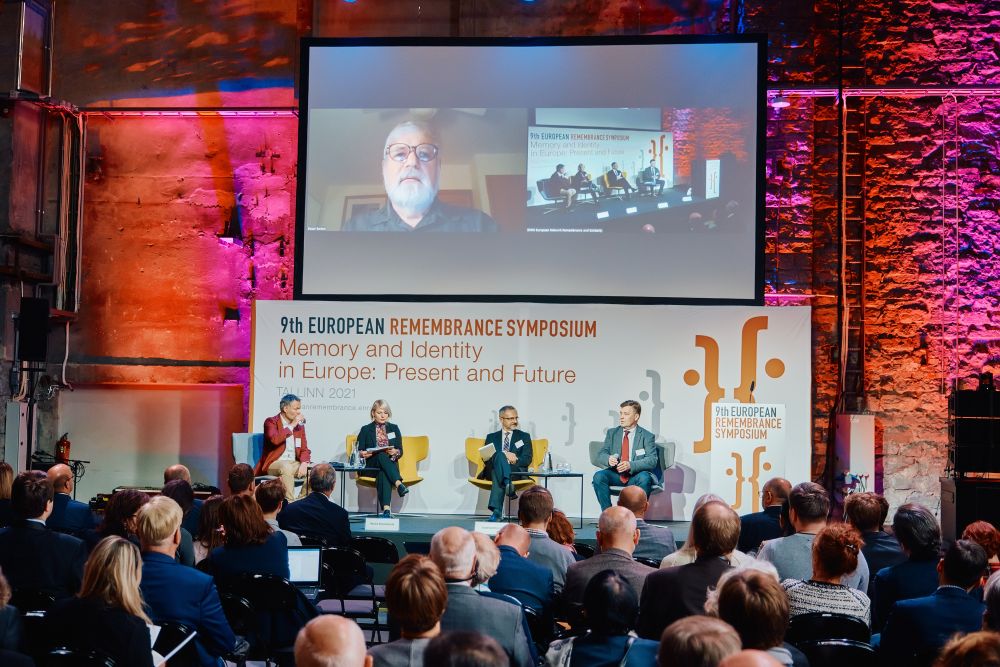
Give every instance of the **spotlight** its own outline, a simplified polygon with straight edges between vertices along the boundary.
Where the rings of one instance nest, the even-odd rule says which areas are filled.
[[[774,109],[786,108],[790,106],[790,102],[788,98],[782,95],[776,95],[771,97],[769,101],[770,106]]]

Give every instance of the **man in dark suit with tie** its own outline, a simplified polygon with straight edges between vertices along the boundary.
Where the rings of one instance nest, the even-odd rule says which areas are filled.
[[[554,590],[553,574],[549,569],[527,559],[531,544],[531,537],[523,527],[515,524],[507,524],[497,534],[495,540],[500,552],[500,560],[495,574],[488,582],[490,591],[509,595],[519,600],[523,606],[531,608],[541,613],[549,610],[553,600]]]
[[[592,482],[602,512],[611,506],[610,493],[610,486],[639,486],[649,496],[653,485],[659,476],[659,456],[654,434],[637,425],[641,412],[641,406],[636,400],[625,400],[619,407],[620,426],[608,431],[603,446],[597,455],[595,463],[608,466],[594,474]]]
[[[985,606],[969,592],[981,585],[987,570],[986,552],[978,545],[968,540],[958,540],[948,550],[937,566],[941,584],[930,596],[898,601],[890,612],[881,636],[873,636],[873,645],[878,644],[886,665],[930,665],[938,652],[953,634],[979,631],[982,625]]]
[[[11,492],[11,504],[17,519],[11,526],[0,531],[0,568],[14,590],[36,590],[52,595],[58,599],[68,598],[76,594],[80,587],[87,553],[84,542],[78,538],[53,531],[47,528],[45,523],[53,509],[53,488],[45,473],[38,471],[26,471],[15,477]]]
[[[653,194],[653,187],[658,186],[657,196],[661,196],[665,185],[665,180],[660,177],[661,173],[656,164],[655,159],[651,159],[648,167],[642,171],[640,184],[648,188],[650,193]]]
[[[605,175],[605,180],[609,188],[621,188],[625,190],[625,194],[627,198],[631,198],[631,192],[637,189],[627,181],[625,173],[620,170],[617,162],[613,162],[609,171]]]
[[[489,459],[485,460],[485,466],[478,479],[490,479],[492,483],[488,505],[492,513],[489,521],[499,521],[502,515],[504,494],[513,499],[516,495],[510,472],[525,472],[532,461],[533,454],[531,438],[527,433],[518,429],[519,422],[517,410],[513,406],[505,405],[498,412],[501,426],[500,430],[486,435],[485,444],[494,446],[495,452]]]
[[[47,528],[61,532],[77,535],[96,527],[96,522],[89,506],[72,498],[73,488],[73,475],[69,466],[60,463],[52,466],[48,471],[47,476],[54,488],[53,509],[46,523]]]
[[[779,538],[783,536],[779,520],[783,504],[788,497],[791,490],[791,485],[789,481],[779,477],[770,479],[766,482],[761,492],[762,506],[762,511],[748,514],[741,516],[741,532],[737,548],[744,553],[756,553],[763,541]]]
[[[182,509],[175,501],[165,496],[157,496],[138,510],[136,517],[136,532],[141,543],[143,567],[140,589],[154,624],[166,621],[178,622],[198,632],[195,639],[200,664],[204,667],[222,667],[221,656],[233,651],[236,639],[223,611],[218,593],[212,577],[198,570],[178,563],[175,557],[181,538]]]
[[[277,518],[280,528],[294,533],[324,540],[327,546],[346,546],[351,538],[351,532],[348,513],[331,499],[336,482],[336,471],[328,463],[322,463],[311,468],[309,480],[312,491],[307,497],[289,504],[279,513]]]

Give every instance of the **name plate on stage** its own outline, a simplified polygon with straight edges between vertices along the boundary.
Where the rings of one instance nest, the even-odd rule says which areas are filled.
[[[368,517],[365,519],[364,530],[367,532],[399,532],[399,518],[376,518]]]
[[[479,532],[491,537],[495,536],[501,528],[508,524],[501,522],[476,521],[474,525],[474,531]]]

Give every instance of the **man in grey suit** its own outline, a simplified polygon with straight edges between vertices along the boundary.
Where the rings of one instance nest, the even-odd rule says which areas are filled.
[[[639,539],[632,556],[653,559],[659,561],[676,550],[676,541],[670,528],[646,523],[643,518],[649,506],[646,494],[639,486],[629,486],[622,490],[617,504],[632,511],[636,518],[636,525],[639,531]]]
[[[599,503],[603,511],[611,507],[610,486],[639,486],[648,496],[656,479],[659,466],[659,456],[654,434],[637,425],[641,412],[641,406],[636,400],[627,400],[620,404],[619,416],[620,426],[608,431],[602,448],[596,458],[600,464],[608,466],[594,474],[592,483]]]
[[[533,662],[527,636],[524,631],[523,612],[520,606],[499,599],[482,596],[469,586],[476,573],[476,557],[475,544],[471,534],[463,528],[452,526],[438,531],[431,540],[430,557],[443,573],[447,587],[448,596],[446,609],[440,623],[442,632],[457,631],[474,631],[493,637],[506,651],[513,667],[529,667]]]
[[[521,496],[518,508],[518,517],[520,524],[528,533],[531,539],[529,550],[528,559],[549,569],[553,576],[554,594],[558,595],[563,588],[567,570],[576,560],[569,548],[552,540],[546,532],[554,510],[554,502],[550,492],[541,486],[535,485],[524,491]]]
[[[589,558],[575,563],[568,568],[562,597],[564,608],[571,613],[581,605],[587,584],[594,575],[605,570],[611,570],[623,576],[629,584],[638,599],[642,591],[646,576],[656,570],[633,560],[633,551],[639,538],[635,517],[632,512],[624,507],[615,506],[603,511],[600,517],[596,538],[600,552]]]

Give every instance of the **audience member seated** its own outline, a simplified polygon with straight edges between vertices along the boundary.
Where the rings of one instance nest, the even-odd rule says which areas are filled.
[[[210,552],[224,543],[224,536],[219,518],[219,510],[224,500],[223,495],[213,495],[206,499],[199,514],[199,524],[194,539],[195,564],[199,563],[207,557]]]
[[[581,560],[584,558],[576,551],[575,540],[575,531],[571,523],[563,511],[557,509],[553,509],[550,520],[546,528],[546,532],[552,540],[570,550],[573,555],[575,560]]]
[[[12,484],[11,503],[16,519],[11,526],[0,530],[0,568],[13,588],[43,592],[58,599],[71,597],[79,590],[86,560],[86,547],[80,539],[47,529],[45,522],[53,508],[53,491],[51,483],[42,471],[27,471],[18,475]]]
[[[847,524],[831,524],[819,531],[813,542],[813,552],[812,577],[807,581],[786,579],[781,584],[788,596],[791,616],[808,613],[827,612],[853,616],[870,625],[870,600],[862,591],[851,588],[840,583],[843,577],[856,569],[862,544],[859,532]]]
[[[237,463],[230,470],[227,476],[227,484],[230,491],[230,495],[240,495],[240,494],[252,496],[255,489],[255,478],[253,468],[247,464],[243,463]]]
[[[967,540],[958,540],[948,550],[938,564],[940,586],[929,596],[898,601],[891,609],[881,636],[873,636],[873,644],[879,645],[881,656],[888,665],[930,665],[936,652],[956,633],[970,633],[979,630],[982,625],[985,606],[968,593],[980,584],[987,569],[986,554],[979,545]]]
[[[732,567],[724,555],[735,549],[740,530],[740,518],[726,503],[710,502],[701,507],[694,515],[692,521],[692,535],[697,552],[697,558],[693,563],[671,568],[656,570],[647,578],[640,599],[640,610],[638,632],[641,637],[657,639],[666,627],[678,619],[703,613],[708,590],[715,587],[721,575]]]
[[[386,582],[386,603],[392,614],[393,621],[400,627],[401,638],[390,643],[373,646],[369,651],[374,660],[374,667],[422,667],[425,648],[432,638],[440,634],[442,617],[448,600],[448,591],[443,577],[438,567],[426,556],[413,554],[405,557],[394,566]]]
[[[123,489],[113,494],[105,508],[103,520],[97,528],[86,532],[83,536],[89,548],[92,548],[105,537],[114,536],[122,537],[138,545],[138,540],[134,534],[134,519],[139,508],[149,501],[148,495],[136,489]]]
[[[476,555],[474,538],[467,530],[457,527],[449,527],[437,532],[431,540],[430,557],[441,571],[447,584],[448,598],[445,612],[441,620],[441,631],[466,631],[481,632],[496,639],[511,658],[511,663],[519,667],[525,667],[532,664],[530,640],[524,631],[523,613],[519,605],[480,595],[469,586],[476,573],[475,563]],[[425,661],[430,665],[440,665],[425,652]]]
[[[861,550],[868,564],[870,574],[869,587],[867,593],[871,598],[875,577],[880,570],[902,562],[907,559],[896,538],[883,530],[889,506],[884,497],[871,492],[848,494],[845,503],[844,512],[846,522],[860,532],[864,545]]]
[[[745,649],[737,653],[729,656],[718,663],[719,667],[781,667],[781,663],[771,655],[763,651],[752,649]]]
[[[20,645],[22,626],[20,612],[17,608],[8,604],[11,598],[12,592],[8,582],[0,570],[0,650],[16,651]],[[0,664],[4,664],[1,660]]]
[[[133,543],[119,536],[110,536],[99,542],[90,554],[85,567],[82,586],[77,597],[59,601],[46,615],[47,634],[51,648],[65,646],[82,651],[96,650],[110,658],[118,665],[132,667],[153,666],[152,651],[147,624],[151,622],[143,608],[143,601],[139,586],[142,570],[142,562],[139,550]]]
[[[737,548],[744,553],[756,553],[760,548],[762,542],[784,536],[780,523],[781,508],[791,489],[790,481],[779,477],[770,479],[766,482],[761,493],[762,507],[761,511],[741,516],[741,533]]]
[[[986,553],[988,561],[988,565],[991,571],[997,571],[1000,567],[1000,559],[998,559],[998,552],[1000,552],[1000,532],[990,523],[986,521],[977,521],[968,525],[962,533],[961,539],[970,540],[980,545]]]
[[[567,570],[565,587],[562,594],[562,603],[565,610],[570,612],[582,604],[585,589],[591,578],[603,570],[611,570],[623,576],[629,584],[638,600],[643,589],[647,576],[656,570],[634,560],[632,554],[639,537],[635,516],[626,507],[613,506],[601,512],[596,536],[599,552],[590,558],[572,564]]]
[[[425,664],[437,667],[506,667],[511,663],[501,644],[488,635],[472,631],[454,631],[440,634],[429,642],[424,654]]]
[[[97,523],[92,512],[87,504],[74,500],[72,496],[74,487],[73,474],[69,466],[60,463],[52,466],[47,472],[47,477],[52,483],[54,491],[53,510],[46,523],[47,527],[57,531],[76,535],[80,535],[85,531],[95,528]]]
[[[654,195],[654,187],[659,187],[655,196],[661,196],[665,185],[665,180],[661,177],[661,173],[657,165],[655,159],[651,159],[648,166],[642,170],[638,183],[642,189],[647,189],[650,195]]]
[[[755,649],[765,652],[781,665],[808,667],[808,659],[797,649],[783,641],[790,617],[788,599],[777,579],[777,574],[772,564],[761,561],[752,566],[727,571],[720,577],[717,588],[709,594],[705,607],[706,613],[729,623],[739,634],[744,649]]]
[[[556,641],[552,643],[546,655],[547,664],[570,667],[618,667],[654,665],[659,644],[655,641],[636,638],[633,633],[638,611],[638,598],[629,582],[622,576],[611,570],[604,570],[593,576],[585,588],[583,598],[583,613],[588,631],[586,635]]]
[[[512,596],[520,601],[522,605],[543,613],[550,611],[553,600],[554,590],[553,576],[550,570],[527,559],[531,546],[531,538],[525,529],[515,524],[508,524],[498,532],[495,539],[499,552],[499,563],[495,573],[489,580],[488,584],[491,591]]]
[[[471,579],[471,586],[479,592],[489,594],[491,590],[487,583],[496,573],[500,560],[499,549],[490,537],[480,532],[472,532],[472,536],[475,544],[476,560],[475,576]]]
[[[1000,633],[980,631],[954,638],[946,644],[934,667],[997,667],[1000,663]]]
[[[568,210],[573,208],[576,200],[577,190],[572,187],[572,182],[570,177],[566,172],[565,164],[557,164],[556,169],[545,184],[546,190],[546,194],[551,198],[565,197],[566,202],[563,208]]]
[[[224,530],[224,545],[212,551],[207,558],[210,571],[218,578],[224,579],[247,573],[252,574],[270,574],[289,579],[287,544],[283,533],[274,533],[264,520],[260,508],[252,496],[240,494],[225,498],[219,511],[219,517]]]
[[[796,533],[792,535],[767,541],[758,554],[759,559],[768,561],[774,564],[782,580],[789,579],[808,580],[812,573],[812,544],[816,534],[826,525],[830,506],[829,496],[825,488],[813,482],[805,482],[794,486],[789,495],[789,519]],[[858,566],[855,571],[844,576],[841,583],[861,591],[866,591],[868,587],[869,573],[868,566],[862,553],[858,558]]]
[[[14,472],[10,464],[4,461],[0,461],[0,528],[7,527],[16,519],[11,506],[11,489],[14,478]]]
[[[358,625],[352,620],[337,615],[325,614],[310,620],[298,633],[294,646],[295,667],[372,667],[372,657],[366,653],[366,646],[363,633]]]
[[[631,193],[637,189],[627,180],[625,172],[621,171],[618,166],[617,162],[612,162],[611,167],[606,173],[605,178],[608,188],[620,188],[624,190],[626,198],[631,198]]]
[[[577,190],[577,193],[583,195],[590,194],[595,204],[599,204],[599,188],[593,181],[590,174],[586,172],[585,164],[578,164],[578,170],[572,177],[572,187]]]
[[[897,601],[927,596],[938,588],[938,563],[940,558],[941,538],[940,528],[933,514],[926,508],[917,504],[905,504],[898,508],[893,520],[893,531],[907,559],[900,563],[883,569],[875,574],[871,590],[872,608],[872,627],[874,632],[881,630],[892,607]]]
[[[557,595],[561,592],[564,586],[568,567],[577,561],[573,553],[565,546],[551,539],[546,531],[551,519],[554,508],[552,496],[548,490],[536,485],[529,488],[522,493],[518,506],[518,517],[520,525],[526,529],[531,539],[528,559],[547,568],[553,573],[554,589]]]
[[[173,499],[181,509],[184,516],[190,513],[193,507],[194,493],[190,484],[184,480],[172,480],[164,485],[160,495]],[[181,542],[176,554],[177,561],[184,565],[194,566],[195,558],[192,534],[183,526],[182,520],[181,531]]]
[[[265,482],[256,487],[254,496],[261,509],[265,521],[274,532],[281,532],[285,535],[288,546],[295,547],[302,545],[299,535],[291,531],[285,530],[280,527],[277,517],[282,508],[285,498],[285,487],[283,482],[279,477]]]
[[[191,510],[185,510],[184,519],[181,526],[193,536],[198,532],[200,515],[200,511],[204,501],[197,498],[193,499]],[[193,483],[189,469],[185,466],[181,464],[175,464],[164,469],[164,485],[175,480],[183,480],[193,487]]]
[[[669,527],[650,524],[644,521],[644,517],[649,505],[648,498],[644,490],[638,486],[626,486],[619,495],[618,505],[626,508],[633,512],[639,532],[639,540],[633,553],[633,557],[641,557],[661,561],[665,557],[677,550],[674,535]]]
[[[661,667],[716,667],[725,658],[741,651],[741,642],[736,630],[722,620],[705,616],[688,616],[673,623],[665,629],[660,640],[657,663]]]
[[[983,588],[983,601],[986,607],[983,620],[983,629],[1000,632],[1000,573],[995,572],[991,574]]]
[[[168,621],[180,623],[198,632],[195,638],[200,665],[207,667],[222,666],[221,657],[234,649],[236,639],[224,614],[216,587],[211,576],[179,563],[174,556],[181,542],[183,512],[178,504],[168,496],[158,496],[139,509],[136,521],[136,532],[141,544],[143,566],[140,588],[150,616],[156,624]]]
[[[689,525],[689,530],[685,543],[678,550],[664,558],[660,564],[660,569],[679,566],[694,562],[697,555],[692,535],[693,526]],[[738,550],[734,550],[725,556],[733,566],[738,567],[746,565],[754,561],[754,558]],[[706,493],[699,497],[694,504],[692,516],[702,507],[709,502],[726,502],[719,496],[712,493]]]
[[[278,524],[283,529],[298,534],[320,539],[328,546],[346,546],[351,538],[351,532],[348,513],[335,502],[332,497],[336,481],[336,470],[327,463],[320,463],[312,468],[309,473],[310,495],[289,504],[278,514]]]

